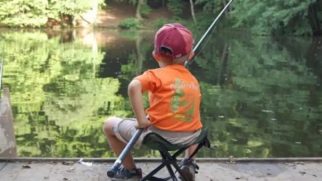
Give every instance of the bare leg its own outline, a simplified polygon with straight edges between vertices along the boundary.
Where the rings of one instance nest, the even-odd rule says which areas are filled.
[[[185,158],[189,158],[197,148],[198,146],[198,144],[193,144],[195,145],[191,145],[185,152]],[[195,154],[192,158],[193,160],[195,158]]]
[[[186,178],[183,180],[191,181],[195,181],[195,175],[198,169],[198,167],[195,162],[195,160],[194,160],[196,156],[195,155],[190,159],[192,160],[188,160],[195,150],[197,149],[198,145],[199,144],[196,144],[192,145],[186,150],[185,155],[185,159],[180,163],[182,163],[181,170],[184,178]]]
[[[118,124],[117,123],[122,120],[121,119],[116,117],[113,117],[109,118],[104,122],[103,129],[105,135],[114,153],[118,156],[120,155],[126,144],[119,140],[116,136],[113,130],[113,126]],[[135,168],[135,164],[132,156],[130,152],[125,158],[122,164],[126,169],[131,170]]]

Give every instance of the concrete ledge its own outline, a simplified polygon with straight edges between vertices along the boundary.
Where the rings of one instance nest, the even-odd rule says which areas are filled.
[[[322,162],[322,157],[287,157],[285,158],[197,158],[195,159],[199,162]],[[0,162],[2,161],[17,162],[27,162],[31,161],[44,162],[49,162],[54,161],[58,162],[63,161],[73,161],[78,162],[81,158],[83,161],[98,162],[103,162],[112,163],[116,160],[115,156],[114,158],[83,158],[79,157],[67,158],[59,158],[37,157],[20,157],[10,158],[0,157]],[[138,157],[134,159],[136,160],[134,161],[141,162],[160,162],[161,160],[162,159],[158,158]]]
[[[16,142],[14,133],[13,118],[11,107],[9,89],[5,87],[3,91],[2,97],[0,97],[0,156],[7,157],[17,157],[16,150]]]
[[[238,158],[234,159],[224,158],[199,158],[197,162],[200,168],[199,172],[196,176],[196,181],[230,181],[234,180],[265,181],[313,181],[322,180],[322,165],[321,158]],[[56,181],[106,181],[110,179],[106,176],[106,171],[113,165],[115,158],[108,159],[96,158],[84,158],[82,162],[78,160],[81,158],[0,158],[0,180],[17,181],[39,181],[43,180]],[[160,164],[160,159],[154,158],[136,158],[136,165],[142,169],[145,176],[147,174]],[[162,169],[158,176],[164,177],[168,176],[167,169]]]

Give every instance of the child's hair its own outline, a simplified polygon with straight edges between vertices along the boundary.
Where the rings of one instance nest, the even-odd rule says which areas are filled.
[[[191,31],[189,30],[184,26],[178,23],[174,23],[170,24],[166,24],[159,29],[155,35],[154,44],[154,49],[153,53],[174,61],[173,63],[182,63],[189,58],[189,54],[192,52],[193,38]]]

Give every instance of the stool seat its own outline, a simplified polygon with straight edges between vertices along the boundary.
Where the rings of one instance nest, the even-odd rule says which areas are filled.
[[[167,180],[171,180],[169,179],[175,180],[173,181],[179,180],[175,174],[175,173],[172,168],[172,167],[179,173],[181,180],[186,181],[187,181],[192,178],[187,178],[182,172],[179,165],[178,166],[177,156],[179,156],[184,151],[192,145],[198,144],[196,145],[198,145],[196,149],[192,154],[189,159],[190,159],[197,153],[200,148],[204,146],[210,148],[210,143],[207,137],[207,129],[202,129],[198,137],[193,143],[189,144],[173,144],[168,141],[158,134],[153,132],[147,134],[144,138],[142,143],[151,149],[160,151],[159,152],[162,157],[162,161],[160,165],[149,173],[144,177],[143,177],[141,181],[152,180],[150,181]],[[164,167],[166,167],[168,171],[170,176],[165,178],[163,178],[155,177],[154,175]],[[168,152],[170,151],[175,151],[172,155]]]
[[[188,147],[194,144],[198,144],[207,139],[207,131],[208,130],[204,129],[202,130],[201,130],[200,134],[196,140],[193,143],[189,144],[173,144],[168,141],[158,134],[153,132],[148,133],[144,138],[142,143],[151,149],[155,150],[159,150],[172,151]]]

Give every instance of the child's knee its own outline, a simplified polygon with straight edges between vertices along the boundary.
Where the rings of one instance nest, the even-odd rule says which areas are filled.
[[[107,118],[104,122],[103,126],[103,130],[105,134],[112,134],[113,132],[113,127],[118,124],[118,123],[121,119],[117,117],[111,117]]]

